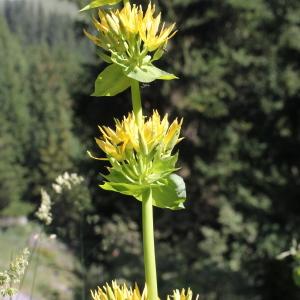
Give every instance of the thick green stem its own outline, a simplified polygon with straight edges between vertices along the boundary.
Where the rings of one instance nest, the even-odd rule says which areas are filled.
[[[143,230],[143,238],[144,258],[144,262],[146,283],[148,295],[148,300],[157,300],[158,298],[156,269],[155,254],[154,232],[153,219],[152,192],[150,188],[148,189],[150,190],[143,195],[142,208]],[[135,116],[137,126],[141,129],[143,118],[140,89],[139,82],[135,80],[131,80],[131,88],[132,100],[133,112]]]
[[[138,81],[131,79],[131,88],[132,102],[133,110],[138,127],[139,126],[141,125],[142,119],[143,117],[142,112],[141,97],[139,83]]]
[[[157,281],[156,269],[155,254],[154,233],[153,216],[152,193],[150,188],[149,191],[143,195],[142,207],[143,229],[143,237],[144,257],[145,273],[147,289],[148,296],[148,300],[158,300]]]

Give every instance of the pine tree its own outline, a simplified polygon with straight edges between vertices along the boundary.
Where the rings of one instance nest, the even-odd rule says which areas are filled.
[[[30,74],[28,79],[30,83],[31,97],[30,103],[31,123],[31,128],[30,132],[31,140],[31,148],[28,157],[28,164],[33,170],[33,182],[35,186],[39,185],[46,185],[50,183],[60,174],[65,171],[74,169],[74,160],[78,153],[79,149],[77,140],[72,132],[72,112],[71,101],[68,89],[68,74],[63,57],[50,53],[46,47],[40,46],[31,50],[31,54],[33,59],[30,63]]]
[[[21,201],[26,184],[25,176],[26,172],[25,164],[26,160],[26,149],[28,149],[29,139],[29,126],[30,120],[28,108],[28,88],[24,79],[26,77],[27,69],[26,61],[19,43],[11,34],[4,20],[0,17],[0,42],[1,46],[0,59],[0,103],[1,107],[0,116],[0,154],[1,158],[0,167],[0,184],[1,186],[0,207],[11,205],[15,206],[15,203]]]

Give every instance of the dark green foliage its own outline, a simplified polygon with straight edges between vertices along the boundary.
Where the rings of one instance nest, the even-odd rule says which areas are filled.
[[[78,256],[80,257],[80,249],[83,245],[83,239],[89,226],[88,226],[86,217],[91,210],[91,197],[85,181],[77,185],[73,185],[71,189],[63,188],[60,194],[53,192],[51,193],[53,221],[51,225],[50,231],[57,233],[57,235],[67,241],[70,246],[77,251]],[[61,213],[64,211],[69,213]]]
[[[76,60],[78,56],[76,52],[70,54],[62,43],[71,47],[72,45],[67,37],[75,34],[69,24],[64,32],[72,34],[59,38],[60,32],[57,27],[56,31],[51,33],[52,41],[43,40],[38,32],[29,30],[30,26],[24,23],[38,21],[35,16],[40,16],[40,21],[44,19],[44,14],[40,7],[30,19],[30,10],[28,6],[20,12],[20,2],[7,2],[5,8],[5,14],[12,31],[9,31],[5,21],[1,21],[0,33],[1,37],[1,66],[0,79],[1,87],[0,91],[1,111],[1,136],[2,142],[1,179],[2,207],[10,204],[18,210],[14,202],[32,198],[33,195],[38,195],[40,187],[49,184],[57,175],[68,170],[75,170],[75,161],[83,154],[77,139],[73,134],[71,94],[70,90],[78,73],[79,67]],[[45,36],[50,34],[47,24],[43,32],[43,26],[39,28]],[[61,21],[65,19],[62,15],[56,22],[57,26],[68,24]],[[16,18],[21,21],[17,26]],[[37,46],[36,43],[45,43]],[[24,212],[19,208],[20,213]]]
[[[48,47],[56,47],[62,45],[71,52],[75,46],[75,32],[73,28],[74,21],[71,18],[72,13],[63,13],[59,10],[47,10],[47,5],[41,1],[27,1],[17,0],[12,2],[9,0],[4,0],[4,12],[8,25],[12,31],[18,35],[23,44],[27,45],[32,44],[39,44],[46,43]]]
[[[25,149],[28,149],[29,135],[29,124],[30,120],[28,108],[28,88],[27,83],[23,80],[27,71],[27,66],[26,61],[22,55],[22,50],[16,38],[11,35],[5,22],[0,15],[0,42],[1,46],[0,59],[0,103],[1,107],[0,114],[0,154],[1,158],[0,163],[0,208],[6,207],[14,202],[19,202],[21,196],[25,189],[27,183],[25,178],[26,172],[26,168],[24,168],[25,156]]]
[[[70,96],[68,90],[68,71],[62,62],[66,54],[61,52],[55,53],[50,53],[46,47],[40,47],[31,50],[34,59],[31,63],[28,77],[31,93],[31,103],[30,107],[32,128],[31,135],[31,147],[28,159],[29,164],[36,167],[31,175],[36,185],[46,185],[53,181],[55,177],[63,172],[71,169],[73,165],[72,160],[78,155],[79,149],[78,142],[72,132],[72,116]]]
[[[283,299],[286,292],[289,299],[298,299],[299,292],[292,283],[291,270],[275,261],[275,256],[288,246],[293,236],[298,236],[299,228],[299,154],[299,51],[297,47],[297,31],[299,27],[299,5],[296,1],[288,3],[253,1],[249,5],[243,1],[193,1],[161,2],[161,6],[167,8],[170,20],[179,19],[179,31],[168,51],[169,70],[182,79],[164,87],[165,100],[159,94],[159,83],[154,83],[152,87],[143,89],[149,109],[158,105],[170,111],[170,104],[176,106],[176,114],[185,115],[185,145],[181,146],[182,174],[187,179],[190,202],[186,211],[168,215],[161,211],[158,223],[161,277],[163,291],[183,285],[191,285],[203,294],[204,299]]]
[[[171,18],[177,18],[180,30],[170,48],[168,55],[170,66],[175,62],[176,74],[182,78],[183,85],[175,84],[167,90],[171,100],[178,108],[178,113],[185,115],[186,145],[181,152],[185,167],[181,172],[193,175],[187,178],[192,195],[189,209],[197,219],[191,222],[186,221],[179,227],[190,234],[189,246],[195,250],[187,256],[194,272],[188,282],[212,299],[256,299],[260,294],[265,299],[284,299],[280,291],[285,290],[278,283],[285,276],[283,268],[276,267],[276,273],[272,271],[275,257],[299,231],[299,162],[299,148],[300,144],[299,127],[300,116],[299,95],[300,82],[299,71],[299,39],[297,33],[299,29],[300,6],[298,1],[283,2],[275,1],[229,1],[193,1],[163,2]],[[183,253],[187,243],[185,239],[177,244],[178,253]],[[300,293],[295,291],[290,293],[289,299],[298,299]],[[271,290],[268,281],[277,279]],[[214,292],[207,293],[208,288]]]
[[[299,174],[300,158],[300,98],[300,5],[299,1],[239,0],[212,1],[194,0],[157,1],[168,21],[177,21],[179,31],[168,45],[166,54],[158,66],[177,75],[180,79],[169,83],[155,82],[142,90],[147,115],[154,108],[184,117],[184,140],[180,146],[180,174],[187,183],[188,200],[184,211],[172,212],[156,209],[156,221],[157,253],[161,296],[172,289],[190,286],[206,300],[299,299],[299,290],[293,282],[293,263],[275,260],[278,254],[288,248],[293,237],[299,240],[300,224],[300,179]],[[93,99],[87,95],[93,92],[93,82],[104,67],[89,51],[81,51],[90,48],[82,42],[82,23],[76,29],[72,19],[56,16],[52,18],[41,11],[28,18],[28,9],[15,9],[6,7],[6,17],[12,33],[0,23],[0,98],[1,104],[0,133],[0,207],[12,201],[19,201],[27,188],[26,196],[32,200],[32,187],[51,183],[58,174],[79,165],[80,173],[87,176],[93,201],[87,217],[89,222],[84,229],[85,266],[91,270],[87,274],[88,286],[94,287],[106,280],[117,278],[143,283],[140,227],[140,208],[134,200],[100,190],[98,173],[103,172],[105,164],[86,159],[78,143],[79,138],[85,149],[97,151],[92,138],[98,134],[97,125],[111,125],[113,116],[119,118],[130,110],[127,92],[112,99]],[[57,221],[61,230],[71,218],[70,226],[60,231],[67,241],[73,240],[80,217],[74,210],[68,217],[68,211],[72,205],[72,196],[63,204],[69,209],[58,208]],[[72,247],[78,249],[78,241],[72,241]],[[79,1],[82,7],[89,1]],[[94,64],[83,65],[83,60]],[[16,36],[22,41],[22,50]]]

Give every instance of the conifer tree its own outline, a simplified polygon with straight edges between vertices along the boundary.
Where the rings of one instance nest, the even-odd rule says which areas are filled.
[[[0,113],[0,154],[1,158],[0,163],[0,186],[1,184],[0,206],[4,207],[8,205],[16,205],[15,203],[21,200],[26,183],[25,177],[26,171],[25,162],[26,164],[26,149],[28,149],[29,139],[29,126],[30,120],[28,108],[28,88],[24,79],[27,73],[27,64],[18,40],[12,36],[4,20],[0,17],[0,42],[1,46],[0,57],[0,104],[1,108]]]
[[[33,181],[35,185],[39,184],[48,184],[53,181],[56,176],[74,167],[74,160],[77,155],[79,150],[77,140],[72,132],[72,112],[71,101],[67,86],[67,77],[66,67],[62,58],[52,53],[44,45],[33,49],[31,53],[34,58],[30,64],[30,71],[29,78],[31,94],[30,106],[31,120],[31,150],[29,154],[29,165],[33,168]]]

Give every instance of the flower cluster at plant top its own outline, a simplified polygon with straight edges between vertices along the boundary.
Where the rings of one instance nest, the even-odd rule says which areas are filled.
[[[161,26],[161,16],[160,12],[155,18],[155,5],[149,4],[145,14],[144,14],[141,6],[131,5],[128,1],[121,10],[111,10],[107,11],[99,9],[99,21],[94,19],[94,25],[98,32],[98,37],[94,36],[85,31],[86,34],[95,44],[111,54],[109,62],[113,62],[123,67],[136,66],[140,66],[160,58],[165,53],[163,49],[168,41],[177,31],[174,31],[175,23],[169,26],[164,23]],[[152,57],[147,53],[156,51]]]
[[[14,293],[15,294],[17,290],[13,287],[13,285],[19,283],[21,279],[25,272],[25,270],[28,264],[29,253],[29,249],[25,248],[20,255],[15,258],[9,265],[9,268],[3,272],[0,272],[0,293],[3,297],[7,296],[11,297]]]

